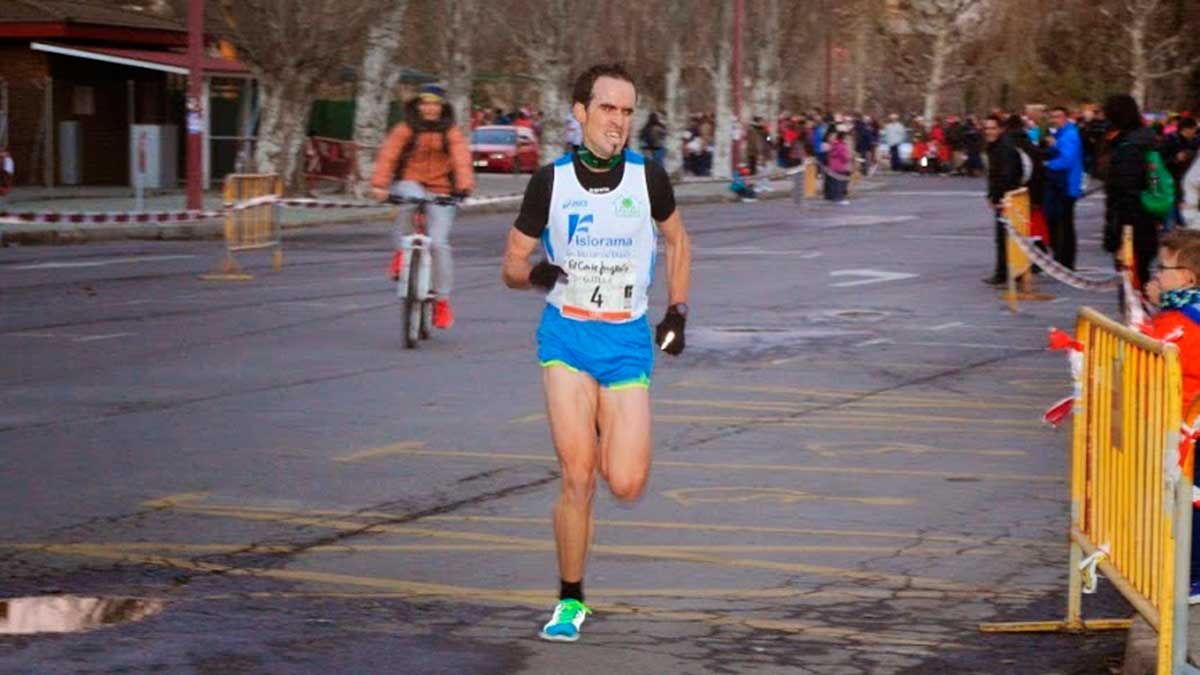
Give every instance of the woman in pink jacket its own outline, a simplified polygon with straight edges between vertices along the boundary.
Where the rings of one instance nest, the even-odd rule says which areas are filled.
[[[827,157],[827,169],[825,181],[825,195],[828,200],[845,204],[849,203],[846,198],[852,159],[852,155],[846,140],[846,132],[838,131],[834,136]]]

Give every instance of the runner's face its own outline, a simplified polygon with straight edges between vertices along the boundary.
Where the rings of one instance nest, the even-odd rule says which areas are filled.
[[[592,100],[586,108],[581,103],[574,103],[573,112],[583,129],[584,142],[591,151],[599,157],[605,158],[614,156],[624,147],[629,136],[636,99],[636,92],[632,83],[609,77],[598,77],[593,85]]]

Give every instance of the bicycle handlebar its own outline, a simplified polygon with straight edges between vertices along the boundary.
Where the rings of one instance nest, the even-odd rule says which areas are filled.
[[[433,204],[455,206],[459,204],[463,201],[463,197],[451,195],[436,195],[420,197],[395,195],[390,193],[386,201],[393,204]]]

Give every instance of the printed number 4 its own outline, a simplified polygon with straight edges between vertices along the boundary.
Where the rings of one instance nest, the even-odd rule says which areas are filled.
[[[600,286],[596,286],[590,300],[593,303],[598,307],[603,307],[603,296],[600,292]]]

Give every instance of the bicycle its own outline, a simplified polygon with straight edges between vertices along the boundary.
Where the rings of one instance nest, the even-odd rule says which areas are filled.
[[[419,340],[430,338],[435,297],[432,287],[432,239],[425,233],[426,207],[430,204],[457,206],[461,200],[457,197],[437,195],[421,197],[391,195],[387,198],[390,203],[404,205],[416,205],[411,214],[412,233],[404,236],[400,239],[402,261],[397,276],[397,295],[402,301],[403,330],[405,347],[409,349],[417,348]]]

